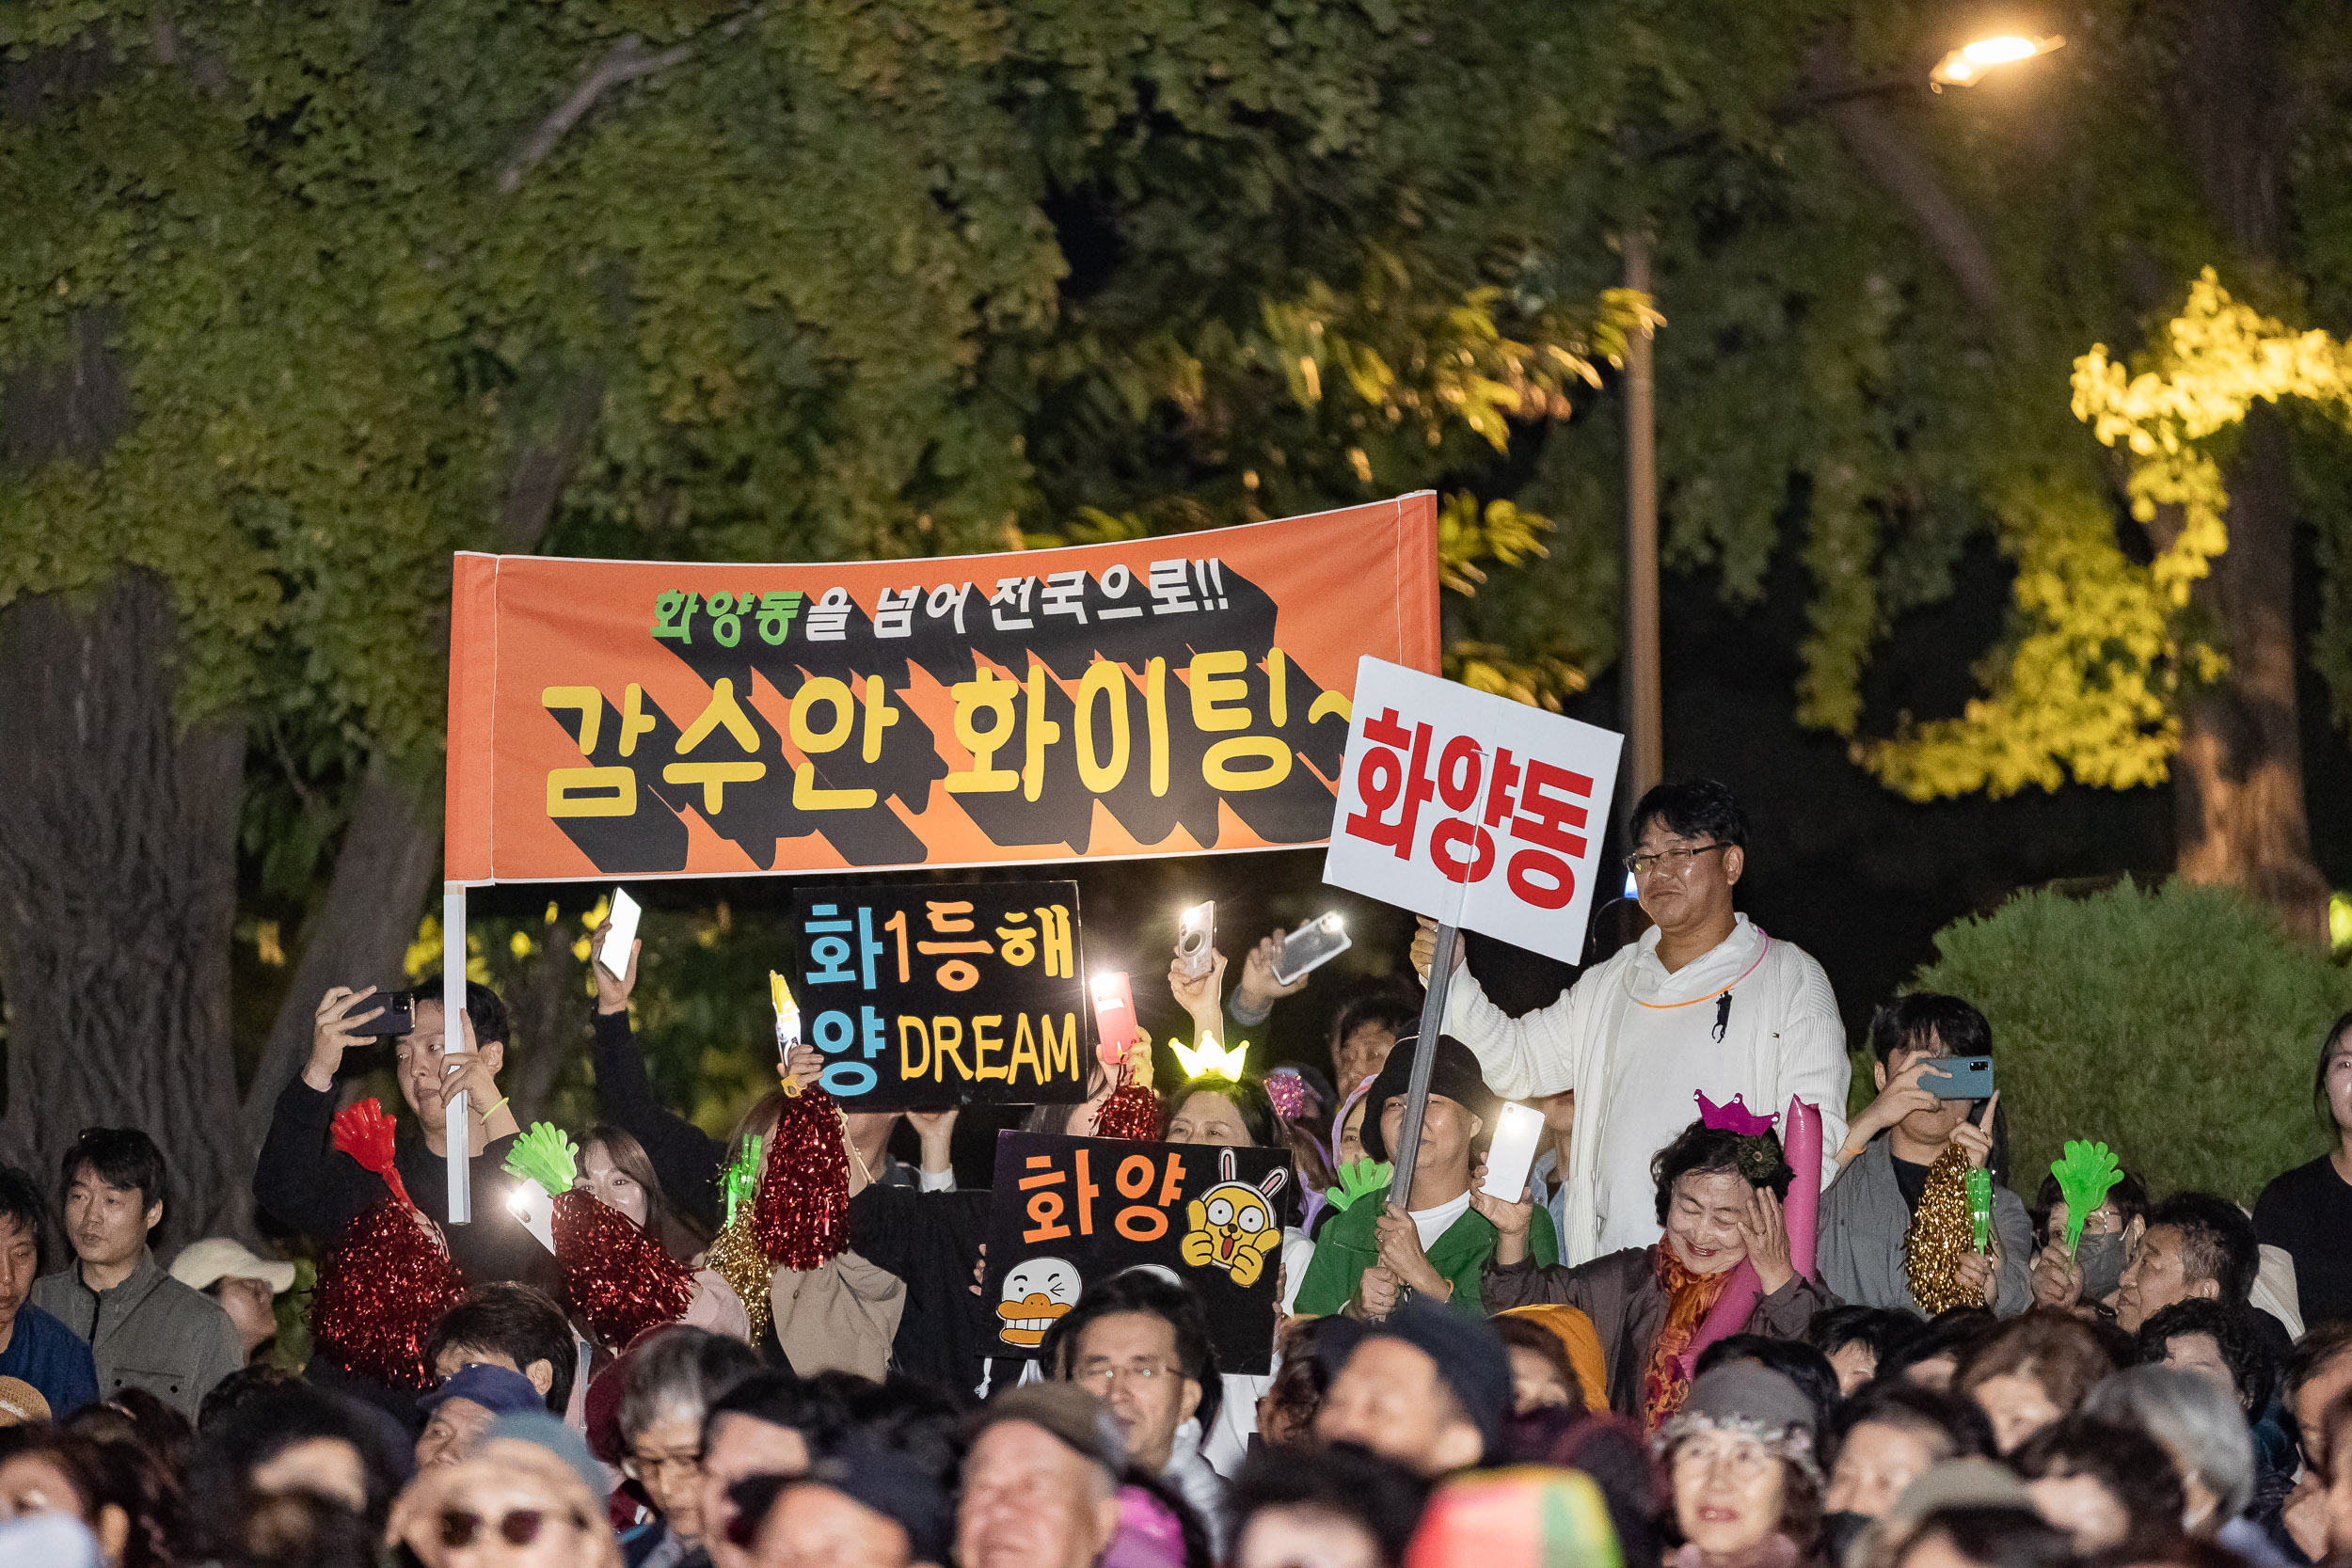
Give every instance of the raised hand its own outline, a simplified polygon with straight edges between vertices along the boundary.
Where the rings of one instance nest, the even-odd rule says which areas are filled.
[[[1749,1207],[1740,1222],[1750,1263],[1765,1294],[1772,1294],[1795,1277],[1783,1206],[1768,1188],[1753,1189]]]
[[[1949,1076],[1939,1059],[1922,1055],[1908,1063],[1850,1123],[1846,1143],[1839,1151],[1840,1165],[1858,1155],[1873,1136],[1891,1128],[1915,1112],[1934,1110],[1944,1102],[1921,1083],[1925,1078]]]
[[[368,1007],[368,1000],[376,994],[377,988],[371,986],[357,990],[340,986],[327,990],[314,1013],[312,1051],[302,1076],[309,1087],[324,1092],[332,1088],[333,1078],[345,1050],[373,1041],[374,1037],[358,1034],[356,1026],[378,1017],[384,1009],[380,1004]]]
[[[1965,1119],[1951,1133],[1951,1142],[1963,1150],[1971,1167],[1975,1169],[1985,1169],[1989,1162],[1993,1146],[1992,1125],[1999,1096],[1998,1090],[1987,1101],[1980,1126]]]
[[[616,978],[602,961],[604,944],[612,926],[608,918],[596,926],[590,937],[590,969],[596,988],[597,1010],[601,1015],[624,1012],[638,978],[642,939],[632,939],[624,973]]]
[[[953,1131],[960,1113],[956,1107],[944,1110],[926,1112],[908,1111],[905,1118],[917,1132],[920,1141],[919,1169],[926,1172],[943,1172],[951,1168],[950,1153]]]
[[[1213,951],[1213,964],[1204,974],[1196,976],[1183,973],[1181,958],[1171,960],[1168,976],[1170,990],[1176,1000],[1202,1029],[1213,1035],[1218,1034],[1222,1027],[1222,981],[1227,963],[1223,953]]]
[[[1410,959],[1414,969],[1425,985],[1430,977],[1432,961],[1435,954],[1437,923],[1430,916],[1417,917],[1417,929],[1410,947]],[[1457,932],[1449,967],[1450,971],[1460,968],[1466,959],[1466,942]]]
[[[2030,1273],[2033,1305],[2037,1307],[2074,1308],[2080,1299],[2084,1280],[2080,1268],[2060,1245],[2053,1243],[2044,1247],[2033,1263]]]
[[[1247,998],[1246,1013],[1253,1017],[1271,1001],[1295,994],[1306,988],[1309,976],[1304,974],[1286,984],[1276,979],[1276,967],[1284,933],[1279,927],[1254,944],[1245,958],[1243,974],[1236,990],[1237,1002]]]

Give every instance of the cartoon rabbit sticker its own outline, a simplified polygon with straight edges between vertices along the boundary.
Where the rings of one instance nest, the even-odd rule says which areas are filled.
[[[1263,1273],[1265,1258],[1279,1245],[1282,1229],[1271,1203],[1287,1180],[1288,1171],[1277,1168],[1256,1188],[1236,1180],[1233,1155],[1230,1149],[1219,1152],[1219,1182],[1188,1205],[1188,1230],[1181,1244],[1181,1254],[1186,1264],[1225,1269],[1236,1285],[1246,1288],[1255,1284]]]

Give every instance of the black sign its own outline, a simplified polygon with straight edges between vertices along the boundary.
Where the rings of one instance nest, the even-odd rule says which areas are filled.
[[[1069,1103],[1083,1100],[1091,1054],[1078,927],[1078,888],[1073,881],[808,889],[795,894],[800,961],[793,980],[805,1039],[828,1054],[821,1085],[851,1111],[943,1108],[971,1101]]]
[[[1034,1356],[1051,1324],[1079,1304],[1087,1288],[1136,1265],[1161,1265],[1193,1287],[1202,1301],[1220,1372],[1263,1373],[1271,1370],[1281,1248],[1282,1188],[1290,1179],[1286,1153],[1272,1149],[1160,1144],[1007,1132],[999,1134],[983,1296],[996,1322],[988,1353],[1013,1357]]]

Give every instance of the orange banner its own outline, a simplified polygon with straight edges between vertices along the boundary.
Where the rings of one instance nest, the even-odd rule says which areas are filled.
[[[1360,655],[1435,672],[1438,651],[1435,496],[1425,492],[1340,512],[1141,541],[986,556],[811,565],[635,562],[459,554],[454,563],[446,833],[448,879],[474,882],[1006,864],[1311,846],[1327,839]]]

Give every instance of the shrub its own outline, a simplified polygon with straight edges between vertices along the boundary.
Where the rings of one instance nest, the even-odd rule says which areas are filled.
[[[2185,1188],[2214,1191],[2249,1204],[2270,1177],[2313,1157],[2326,1143],[2310,1091],[2321,1032],[2352,1003],[2352,977],[2318,949],[2292,942],[2266,911],[2231,890],[2172,881],[2153,893],[2127,881],[2086,898],[2042,890],[2021,893],[1990,915],[1962,919],[1937,934],[1938,960],[1916,975],[1913,989],[1949,992],[1972,1000],[1991,1021],[2001,1103],[2011,1126],[2013,1183],[2027,1199],[2069,1137],[2105,1140],[2156,1196]]]

